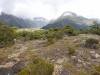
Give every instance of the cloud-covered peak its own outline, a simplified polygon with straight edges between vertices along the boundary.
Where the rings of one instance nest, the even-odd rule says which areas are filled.
[[[67,11],[63,13],[62,16],[78,16],[73,12]]]
[[[87,17],[100,18],[100,9],[99,11],[100,3],[99,5],[100,1],[100,0],[0,0],[0,11],[7,12],[5,13],[11,14],[25,18],[29,18],[33,19],[33,17],[37,17],[38,16],[46,18],[50,20],[51,19],[53,19],[59,17],[63,12],[68,11],[72,11],[79,14],[80,15]]]

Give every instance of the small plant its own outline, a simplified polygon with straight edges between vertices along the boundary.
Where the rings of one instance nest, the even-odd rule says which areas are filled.
[[[71,55],[75,54],[75,48],[71,47],[68,47],[68,54]]]
[[[74,36],[77,35],[76,30],[72,27],[68,25],[66,26],[62,29],[64,33],[65,34],[70,36]]]
[[[91,48],[97,48],[97,46],[99,43],[100,42],[96,39],[90,38],[85,41],[85,46]]]
[[[100,65],[95,67],[96,71],[100,73]]]
[[[60,39],[63,38],[64,35],[62,31],[60,30],[62,29],[50,29],[46,32],[45,36],[47,40],[48,45],[49,44],[53,44],[55,41]]]
[[[93,71],[92,75],[100,75],[100,65],[98,66],[94,66],[94,73]]]
[[[100,73],[99,72],[96,72],[92,73],[92,75],[100,75]]]

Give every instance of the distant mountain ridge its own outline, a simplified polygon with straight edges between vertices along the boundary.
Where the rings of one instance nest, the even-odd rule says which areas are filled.
[[[25,19],[12,15],[7,14],[3,12],[2,12],[0,16],[0,21],[5,23],[9,25],[10,26],[12,26],[20,28],[35,28],[40,27],[40,28],[46,25],[48,22],[47,20],[41,17],[42,18],[38,17],[39,18],[31,20],[29,19]]]
[[[48,24],[49,21],[42,17],[37,17],[33,18],[33,20],[34,24],[38,27],[42,27]]]
[[[67,25],[69,25],[77,29],[84,29],[88,27],[89,25],[93,24],[94,20],[90,19],[80,16],[79,16],[76,14],[72,12],[64,12],[60,17],[52,22],[51,22],[47,25],[43,27],[43,29],[56,28],[61,28]]]

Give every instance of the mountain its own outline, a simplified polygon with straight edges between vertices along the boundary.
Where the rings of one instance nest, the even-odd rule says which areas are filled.
[[[46,18],[39,17],[35,17],[33,20],[34,24],[38,27],[42,27],[48,24],[48,20],[44,19]]]
[[[50,22],[49,24],[43,27],[43,29],[56,28],[61,28],[67,25],[69,25],[77,29],[84,29],[88,27],[89,25],[93,24],[93,21],[95,20],[90,19],[80,16],[79,16],[76,14],[72,12],[64,12],[59,18],[55,20]]]
[[[31,28],[42,27],[47,24],[48,21],[45,19],[41,17],[42,18],[37,17],[39,18],[35,18],[32,20],[28,19],[24,19],[16,16],[7,14],[3,12],[2,12],[0,16],[0,21],[5,23],[9,25],[10,26],[12,26],[20,28]]]

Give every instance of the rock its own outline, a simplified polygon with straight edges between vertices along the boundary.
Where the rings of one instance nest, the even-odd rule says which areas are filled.
[[[77,57],[75,56],[71,56],[72,59],[75,59]]]
[[[56,62],[56,64],[62,64],[65,60],[63,57],[62,59],[58,59]]]
[[[91,54],[91,57],[94,59],[100,58],[100,55],[97,53],[93,54],[95,53]]]
[[[14,75],[14,74],[12,70],[7,68],[0,68],[0,75]]]
[[[95,51],[90,51],[91,54],[95,54]]]
[[[69,73],[66,69],[62,69],[61,74],[59,75],[70,75],[70,71]]]
[[[81,63],[82,63],[82,60],[78,59],[78,62]]]
[[[55,64],[54,69],[53,75],[70,75],[70,73],[65,69],[64,69],[62,65],[59,65]]]
[[[14,75],[20,71],[21,69],[25,67],[25,63],[23,62],[17,62],[16,64],[12,62],[8,62],[10,63],[6,63],[5,65],[0,66],[0,75]]]
[[[82,67],[82,64],[77,64],[75,65],[79,68]]]
[[[54,66],[54,70],[53,75],[60,75],[60,74],[62,70],[62,65],[59,65],[55,64]]]
[[[95,54],[95,57],[98,58],[100,57],[100,55],[99,54]]]
[[[75,62],[75,65],[78,61],[77,57],[75,56],[71,56],[71,58],[74,64]]]

